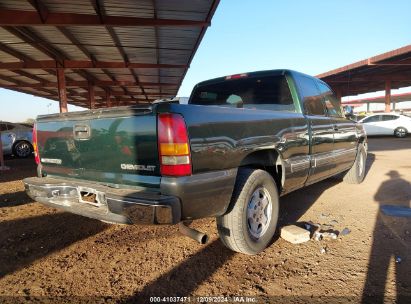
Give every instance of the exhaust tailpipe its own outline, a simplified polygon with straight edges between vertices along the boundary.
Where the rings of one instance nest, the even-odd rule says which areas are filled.
[[[184,222],[181,222],[177,225],[179,225],[179,229],[180,233],[193,239],[199,243],[201,244],[205,244],[208,242],[208,238],[207,234],[203,233],[199,231],[189,227],[184,224]]]

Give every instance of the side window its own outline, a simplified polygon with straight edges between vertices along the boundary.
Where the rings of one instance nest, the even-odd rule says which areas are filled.
[[[308,77],[303,75],[295,74],[295,77],[299,86],[303,104],[303,107],[306,114],[310,115],[314,115],[325,116],[325,110],[324,105],[322,101],[321,95],[314,80],[314,79]]]
[[[369,117],[365,119],[364,119],[363,123],[377,122],[380,121],[380,115],[377,115]]]
[[[343,117],[341,108],[341,104],[337,99],[335,95],[329,87],[324,83],[320,81],[317,81],[318,86],[320,90],[321,95],[322,95],[327,112],[330,116],[339,117]]]
[[[398,119],[400,117],[393,115],[383,115],[382,118],[383,121],[387,121],[394,120]]]

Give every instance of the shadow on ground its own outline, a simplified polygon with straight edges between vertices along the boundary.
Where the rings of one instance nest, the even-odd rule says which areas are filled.
[[[26,193],[25,191],[17,191],[19,192],[14,192],[2,194],[0,196],[0,208],[8,207],[12,207],[26,204],[34,202]]]
[[[0,277],[18,270],[53,252],[60,250],[74,243],[87,238],[100,232],[106,229],[109,226],[97,221],[74,215],[67,213],[56,213],[2,222],[0,224]]]
[[[8,170],[0,171],[0,182],[10,182],[14,181],[21,180],[27,177],[36,176],[36,166],[33,156],[25,159],[20,159],[9,156],[5,158],[5,165],[10,169]]]
[[[164,296],[186,296],[192,293],[201,283],[205,281],[218,269],[235,255],[235,253],[225,248],[219,240],[215,240],[193,256],[178,265],[170,271],[161,276],[151,283],[145,286],[142,290],[137,292],[132,296],[124,301],[123,303],[142,303],[151,296],[161,297]]]
[[[151,296],[161,297],[164,296],[186,296],[192,294],[194,290],[204,282],[236,254],[225,247],[219,240],[215,240],[193,256],[178,265],[168,272],[162,275],[129,298],[124,300],[124,303],[132,303],[143,302]],[[289,223],[295,223],[317,200],[322,193],[327,189],[341,182],[341,178],[332,178],[292,193],[281,198],[279,226]],[[367,159],[367,170],[368,172],[376,158],[372,153]],[[279,234],[277,233],[273,240],[277,240]]]
[[[375,201],[380,205],[380,208],[376,218],[373,235],[373,240],[369,262],[367,275],[363,292],[362,303],[386,303],[385,295],[386,289],[395,286],[396,294],[396,299],[390,299],[394,302],[399,303],[411,303],[411,217],[404,217],[388,216],[381,211],[381,206],[387,205],[410,208],[411,206],[411,185],[407,180],[403,179],[399,172],[393,170],[386,173],[387,179],[381,184],[374,197]],[[389,270],[390,264],[394,265],[394,271],[393,278],[389,279]]]

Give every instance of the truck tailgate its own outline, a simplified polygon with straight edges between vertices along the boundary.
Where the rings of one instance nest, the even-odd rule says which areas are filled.
[[[90,180],[110,184],[119,184],[149,187],[155,188],[159,186],[160,179],[158,154],[156,116],[151,106],[133,106],[85,111],[43,116],[39,116],[37,122],[37,138],[43,175],[60,176],[85,180]]]

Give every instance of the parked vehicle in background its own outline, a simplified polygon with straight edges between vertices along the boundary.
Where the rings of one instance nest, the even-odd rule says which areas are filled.
[[[358,122],[362,119],[368,116],[364,115],[353,115],[348,117],[346,117],[356,122]]]
[[[31,155],[33,151],[32,140],[32,126],[15,123],[0,121],[0,126],[1,138],[3,150],[3,155],[8,155],[12,154],[20,158],[25,158]]]
[[[404,115],[392,113],[381,113],[377,114],[371,115],[360,120],[359,121],[363,126],[368,136],[379,135],[393,135],[400,138],[407,136],[408,133],[411,132],[411,117]]]
[[[114,223],[179,224],[181,232],[201,242],[207,239],[205,235],[186,226],[183,222],[209,217],[216,217],[218,232],[223,243],[232,250],[248,254],[256,254],[265,249],[271,241],[277,226],[280,196],[343,172],[345,182],[359,184],[364,180],[367,151],[367,139],[362,126],[344,117],[339,102],[328,85],[319,79],[290,70],[275,70],[240,74],[208,80],[196,85],[187,104],[161,102],[151,105],[141,105],[39,116],[34,134],[36,151],[35,158],[38,165],[38,177],[24,179],[27,193],[35,200],[46,205],[85,216]]]

